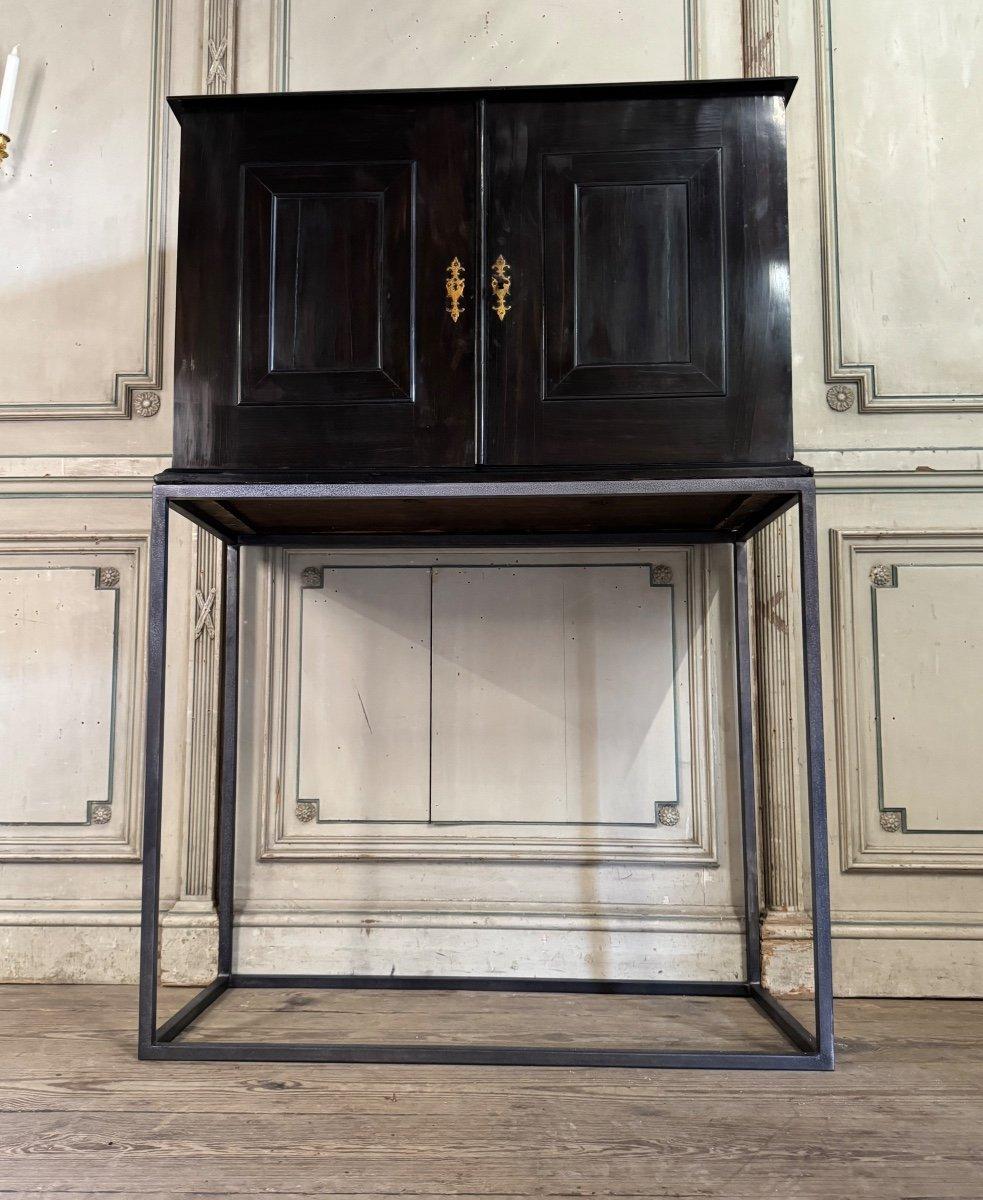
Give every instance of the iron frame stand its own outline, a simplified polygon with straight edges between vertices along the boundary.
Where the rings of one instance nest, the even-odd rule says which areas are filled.
[[[472,1064],[607,1067],[832,1070],[834,1058],[828,865],[821,680],[815,487],[811,476],[750,477],[529,481],[309,483],[157,483],[153,489],[150,546],[146,759],[138,1053],[141,1059]],[[424,976],[246,975],[233,969],[234,880],[239,648],[239,556],[242,545],[366,545],[368,538],[333,535],[246,532],[234,514],[236,502],[254,499],[329,502],[334,498],[405,499],[443,497],[652,495],[685,498],[710,492],[765,498],[766,508],[742,527],[696,533],[652,530],[647,536],[580,535],[585,546],[626,539],[635,544],[726,542],[733,545],[746,979],[738,982],[615,981]],[[229,988],[254,988],[451,990],[745,997],[777,1027],[791,1045],[788,1051],[588,1049],[514,1045],[325,1044],[183,1041],[178,1037]],[[157,1024],[160,874],[169,515],[173,508],[223,540],[225,548],[222,692],[216,878],[218,922],[217,972],[214,980],[162,1025]],[[815,1035],[807,1029],[762,986],[747,543],[757,531],[793,506],[798,506],[815,995]],[[381,534],[370,537],[373,546],[407,545],[408,538]],[[430,534],[413,542],[435,547],[462,540]],[[530,544],[560,545],[566,539],[546,534]],[[470,538],[470,543],[507,544],[515,538]]]

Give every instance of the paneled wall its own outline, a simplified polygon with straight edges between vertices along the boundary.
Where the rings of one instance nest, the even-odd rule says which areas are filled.
[[[776,34],[779,69],[802,76],[790,111],[794,384],[797,454],[819,471],[822,567],[827,589],[824,631],[837,986],[844,994],[980,994],[983,989],[983,828],[976,729],[983,704],[983,656],[978,629],[983,413],[977,274],[983,239],[978,193],[981,28],[974,0],[899,5],[881,1],[817,0],[780,5]]]
[[[5,370],[0,374],[0,688],[0,948],[5,979],[133,980],[136,970],[146,544],[151,476],[169,461],[177,127],[161,103],[167,93],[555,82],[787,73],[801,76],[789,110],[796,452],[819,471],[837,987],[841,992],[983,994],[983,896],[976,726],[983,697],[980,638],[982,393],[974,271],[983,235],[976,207],[980,36],[971,0],[899,6],[886,0],[678,0],[439,6],[423,0],[364,6],[317,0],[126,0],[71,21],[56,0],[10,0],[0,21],[0,52],[19,40],[23,65],[9,160],[0,170],[5,249],[0,268]],[[728,560],[704,548],[635,547],[624,551],[375,555],[280,551],[245,556],[238,958],[249,969],[399,970],[733,977],[740,972],[739,878],[730,866],[737,841]],[[172,981],[207,977],[215,933],[211,867],[221,561],[213,540],[173,522],[163,970]],[[792,529],[778,526],[758,541],[754,583],[768,972],[784,991],[809,986]]]
[[[10,158],[0,168],[3,250],[0,263],[0,320],[4,344],[0,389],[0,690],[0,971],[4,978],[94,980],[134,977],[138,933],[147,547],[150,478],[168,462],[170,434],[170,310],[167,276],[174,257],[167,224],[177,194],[168,171],[171,124],[161,103],[170,88],[198,87],[197,3],[138,0],[71,13],[55,0],[15,2],[0,13],[3,54],[19,41],[23,63],[12,124]],[[187,671],[181,649],[170,670],[175,730],[185,705]],[[168,764],[168,787],[180,788],[180,739],[172,738]],[[183,582],[173,596],[177,625],[185,625],[190,600]],[[174,548],[186,576],[190,535],[178,529]]]

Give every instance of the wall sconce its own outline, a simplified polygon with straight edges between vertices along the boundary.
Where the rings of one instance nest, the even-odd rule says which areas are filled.
[[[9,156],[7,149],[10,142],[9,129],[15,89],[20,62],[18,53],[19,47],[15,45],[6,60],[2,83],[0,87],[0,163]]]

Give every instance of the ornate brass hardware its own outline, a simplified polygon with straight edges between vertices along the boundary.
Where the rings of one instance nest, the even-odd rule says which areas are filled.
[[[453,322],[457,322],[464,308],[460,301],[465,288],[464,269],[456,255],[446,269],[449,276],[445,284],[446,295],[450,302],[449,306],[445,311],[450,315]]]
[[[511,280],[508,274],[510,266],[500,253],[491,267],[493,276],[490,285],[494,297],[493,310],[500,320],[504,320],[506,313],[510,310],[511,306],[505,304],[505,299],[511,292]]]

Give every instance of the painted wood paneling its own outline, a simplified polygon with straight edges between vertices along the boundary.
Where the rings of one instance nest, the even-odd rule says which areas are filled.
[[[167,89],[171,0],[126,0],[90,11],[84,20],[70,20],[58,0],[12,0],[4,8],[4,34],[21,41],[23,57],[10,155],[0,180],[5,212],[4,254],[0,263],[0,304],[3,308],[6,351],[0,385],[0,419],[123,418],[159,409],[162,376],[163,290],[161,251],[166,124],[162,100]]]
[[[1,636],[19,703],[6,705],[0,816],[4,864],[0,912],[3,958],[16,978],[133,979],[136,951],[144,540],[149,476],[167,464],[176,135],[159,101],[164,92],[567,82],[777,72],[801,76],[789,110],[796,450],[819,469],[832,832],[839,991],[979,993],[983,911],[975,789],[982,423],[973,265],[979,258],[977,89],[980,36],[970,0],[904,5],[823,0],[632,0],[613,11],[579,0],[537,5],[346,5],[337,0],[127,0],[70,22],[54,2],[6,5],[0,52],[19,39],[24,63],[10,158],[0,170],[0,200],[12,226],[0,275],[6,341],[0,417],[10,417],[0,461],[0,580],[18,580]],[[726,562],[703,550],[676,548],[572,567],[546,554],[520,568],[539,582],[499,594],[503,560],[359,559],[364,588],[348,605],[302,583],[307,566],[343,574],[331,555],[246,555],[240,875],[242,964],[342,969],[442,969],[735,976],[739,969],[729,578]],[[199,978],[211,952],[209,780],[214,771],[214,642],[198,625],[217,563],[175,522],[172,602],[164,967],[170,979]],[[791,948],[774,977],[793,989],[809,982],[797,706],[773,679],[777,663],[794,666],[795,557],[772,540],[756,561],[762,779],[776,784],[765,811],[772,948]],[[115,655],[117,675],[111,820],[72,825],[108,795],[107,681]],[[107,630],[107,593],[82,578],[100,565],[120,568],[118,627]],[[429,693],[452,748],[431,781]],[[660,563],[672,567],[672,588],[611,584]],[[550,576],[581,580],[561,616]],[[897,586],[872,590],[871,567],[896,568]],[[431,598],[441,613],[429,672]],[[356,690],[328,687],[330,673],[356,677]],[[474,823],[497,800],[497,825]],[[646,654],[626,654],[629,630]]]
[[[255,629],[255,687],[249,744],[265,748],[255,761],[265,780],[260,859],[432,856],[462,859],[647,858],[667,862],[715,862],[717,779],[730,748],[714,727],[730,693],[719,684],[717,594],[728,587],[726,555],[676,547],[651,550],[476,552],[275,551],[250,565],[249,625]]]
[[[979,322],[975,264],[983,254],[983,221],[977,201],[978,181],[967,165],[983,158],[983,136],[977,116],[983,97],[983,81],[976,66],[980,51],[979,8],[974,0],[945,0],[936,4],[857,4],[847,0],[818,0],[817,64],[821,126],[820,148],[826,240],[827,314],[831,364],[837,376],[857,376],[861,406],[871,411],[980,411],[983,406],[983,325]]]
[[[830,544],[835,610],[834,658],[840,756],[841,838],[844,868],[978,871],[983,850],[983,823],[980,819],[978,783],[981,768],[976,733],[983,695],[979,680],[981,651],[978,633],[978,605],[983,596],[983,539],[973,531],[833,531]]]
[[[429,570],[417,568],[310,568],[302,576],[297,631],[298,691],[286,701],[299,707],[296,752],[299,761],[294,819],[302,824],[313,819],[327,822],[428,821],[429,806],[430,721],[429,716],[431,599]]]
[[[434,572],[433,780],[432,817],[438,821],[652,825],[658,820],[659,805],[677,803],[674,640],[671,581],[654,585],[651,565],[439,568]]]
[[[145,544],[143,538],[78,536],[0,539],[0,773],[0,858],[23,859],[95,858],[132,860],[137,857],[135,786],[142,740],[141,706]]]
[[[983,745],[977,735],[983,706],[983,643],[978,615],[983,607],[983,555],[970,562],[941,561],[929,553],[912,562],[876,564],[872,580],[872,614],[875,636],[873,665],[876,713],[879,730],[879,792],[886,825],[893,826],[899,818],[907,831],[943,834],[952,830],[983,834],[983,813],[979,801],[979,783],[983,776]]]
[[[280,0],[277,6],[277,88],[297,89],[431,86],[437,76],[445,87],[497,84],[551,83],[685,78],[695,74],[698,51],[696,5],[685,0],[630,1],[609,9],[590,0],[490,6],[481,0],[464,0],[436,11],[426,0],[364,6],[317,0]],[[344,53],[324,55],[325,46],[344,47]]]
[[[5,725],[0,739],[0,775],[5,783],[1,815],[5,824],[23,825],[27,823],[77,825],[103,820],[112,799],[112,762],[115,739],[119,588],[118,568],[63,564],[32,567],[0,564],[0,701]],[[42,779],[50,790],[39,793]]]

